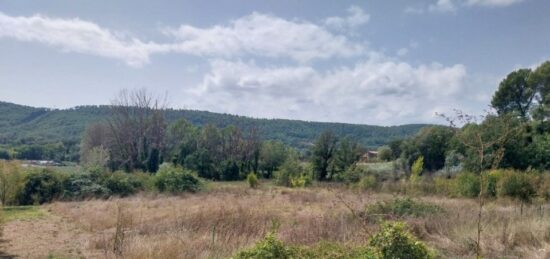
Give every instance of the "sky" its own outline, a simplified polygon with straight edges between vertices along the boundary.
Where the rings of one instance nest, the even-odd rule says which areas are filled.
[[[365,0],[361,1],[281,0],[253,1],[249,0],[189,1],[102,0],[90,1],[60,0],[41,1],[3,0],[0,4],[0,101],[48,108],[68,108],[80,105],[109,104],[122,89],[148,89],[153,95],[166,98],[170,107],[235,114],[260,118],[276,118],[383,125],[396,125],[412,123],[444,123],[435,113],[451,113],[454,108],[475,114],[487,109],[492,95],[505,75],[518,68],[535,67],[550,57],[550,0]]]

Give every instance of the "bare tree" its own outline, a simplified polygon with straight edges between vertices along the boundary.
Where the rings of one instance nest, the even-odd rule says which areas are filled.
[[[112,102],[112,112],[111,116],[108,120],[108,124],[112,134],[112,142],[110,146],[111,157],[114,163],[127,170],[142,169],[152,169],[147,167],[147,161],[151,159],[157,159],[159,155],[164,147],[164,139],[166,124],[164,118],[165,101],[155,97],[145,89],[131,91],[123,90]]]

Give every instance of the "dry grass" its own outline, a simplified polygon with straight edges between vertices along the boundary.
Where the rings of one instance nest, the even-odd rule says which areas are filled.
[[[56,203],[47,206],[53,214],[60,215],[93,234],[89,243],[90,254],[102,254],[108,257],[114,257],[112,246],[117,224],[118,207],[121,203],[127,215],[131,215],[132,224],[126,228],[123,258],[226,258],[243,248],[251,245],[264,236],[276,221],[279,226],[278,235],[284,242],[303,245],[311,245],[321,241],[332,241],[355,245],[364,244],[368,237],[367,233],[377,230],[376,222],[359,222],[350,210],[363,211],[366,205],[382,200],[392,199],[392,195],[352,192],[342,187],[328,186],[303,189],[292,189],[272,187],[264,184],[258,189],[249,189],[244,182],[240,184],[217,185],[208,192],[184,195],[179,197],[153,196],[142,196],[120,199]],[[550,254],[550,215],[541,217],[539,207],[532,206],[520,217],[518,206],[510,201],[496,201],[487,205],[483,220],[482,248],[487,258],[547,258]],[[472,256],[475,248],[476,218],[477,203],[473,200],[425,197],[419,199],[442,206],[446,213],[406,219],[415,234],[436,250],[443,258]],[[345,204],[339,199],[345,199]]]

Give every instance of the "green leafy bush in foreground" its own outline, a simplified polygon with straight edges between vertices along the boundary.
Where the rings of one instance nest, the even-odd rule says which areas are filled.
[[[254,247],[239,252],[232,258],[237,259],[287,259],[326,258],[353,259],[357,258],[372,259],[425,259],[434,258],[429,249],[420,241],[413,237],[407,230],[405,223],[399,222],[384,222],[382,226],[381,230],[370,239],[368,246],[350,247],[336,243],[323,242],[311,247],[288,246],[276,238],[273,232],[268,233],[265,238],[257,243]]]
[[[371,246],[376,250],[378,258],[390,259],[403,259],[407,258],[416,259],[424,259],[432,258],[433,256],[425,244],[417,240],[408,232],[406,224],[402,222],[384,222],[382,226],[381,230],[370,239],[369,244]]]

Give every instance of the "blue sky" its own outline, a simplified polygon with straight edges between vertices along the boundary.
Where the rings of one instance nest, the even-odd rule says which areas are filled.
[[[0,1],[0,100],[35,106],[63,108],[86,104],[107,104],[122,89],[146,88],[158,96],[167,96],[170,107],[205,110],[266,118],[281,118],[389,125],[412,123],[442,123],[433,113],[449,113],[453,108],[476,114],[486,108],[498,83],[508,72],[521,67],[533,67],[550,57],[550,0],[490,0],[298,1],[129,1],[35,1]]]

